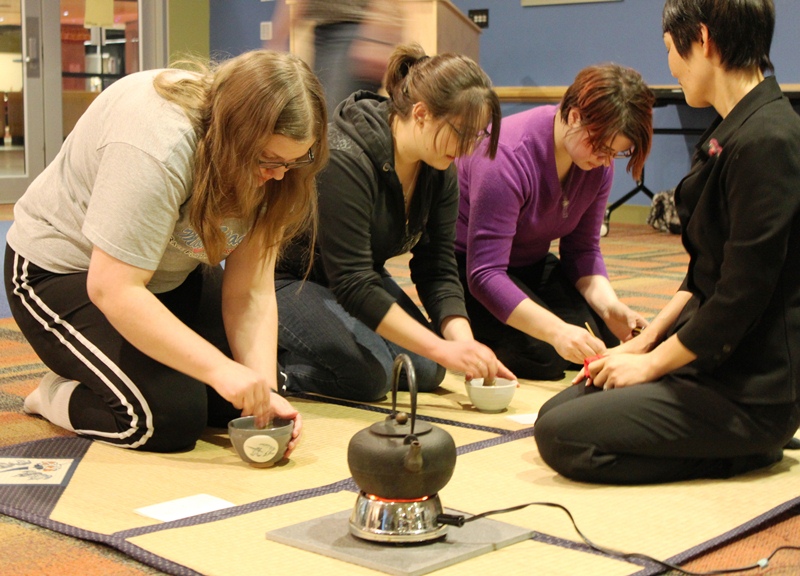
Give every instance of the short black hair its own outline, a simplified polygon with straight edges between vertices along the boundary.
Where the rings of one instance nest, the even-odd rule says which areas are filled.
[[[727,70],[744,70],[757,67],[763,72],[774,72],[774,67],[769,56],[775,24],[775,9],[773,0],[666,0],[662,15],[662,31],[670,35],[679,55],[685,58],[689,55],[692,43],[700,40],[700,25],[705,24],[720,56],[722,66]]]

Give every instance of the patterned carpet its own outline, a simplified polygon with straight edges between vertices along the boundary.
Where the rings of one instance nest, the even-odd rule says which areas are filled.
[[[76,539],[0,514],[0,572],[22,576],[78,574],[85,575],[130,575],[163,573],[101,544]],[[681,282],[687,259],[677,236],[670,236],[640,225],[615,224],[612,233],[601,241],[612,282],[621,298],[648,318],[653,317],[670,298]],[[21,413],[22,399],[36,384],[44,369],[17,330],[12,320],[3,318],[0,322],[0,448],[68,434],[37,418],[32,418]],[[766,523],[754,526],[752,534],[686,563],[684,568],[697,571],[714,570],[751,564],[780,546],[800,544],[800,509],[796,507]],[[800,556],[797,552],[785,551],[777,554],[766,572],[771,575],[800,574]],[[414,291],[407,277],[406,259],[400,258],[390,263],[390,271],[413,296]],[[742,574],[764,574],[762,570],[750,570]]]
[[[122,554],[111,548],[84,540],[80,540],[7,516],[0,514],[0,573],[18,576],[62,576],[67,575],[96,576],[126,576],[164,574]],[[32,418],[22,413],[23,398],[33,388],[44,373],[44,367],[19,333],[12,319],[0,319],[0,406],[0,448],[41,439],[72,435],[38,418]]]
[[[659,232],[645,225],[615,223],[612,233],[601,239],[601,246],[610,278],[617,293],[622,300],[647,318],[653,318],[671,298],[683,279],[688,258],[682,246],[679,236]],[[408,254],[394,259],[387,264],[388,271],[409,294],[416,297],[416,291],[408,276]],[[551,249],[557,254],[557,243]]]

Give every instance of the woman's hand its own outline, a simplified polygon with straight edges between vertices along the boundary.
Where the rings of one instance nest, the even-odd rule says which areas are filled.
[[[602,388],[605,390],[624,387],[649,382],[654,382],[666,374],[683,366],[695,360],[697,356],[680,342],[677,335],[673,335],[656,347],[645,353],[631,353],[630,350],[634,349],[633,343],[644,337],[640,336],[614,349],[607,355],[592,362],[588,365],[587,384]]]
[[[606,308],[603,320],[611,331],[620,341],[625,342],[637,335],[643,329],[648,326],[648,322],[639,314],[635,312],[622,302],[618,300]]]
[[[576,283],[576,287],[592,308],[602,319],[615,336],[624,342],[630,339],[647,326],[648,322],[641,316],[619,300],[607,277],[600,275],[591,275],[580,278]]]
[[[223,373],[212,375],[212,381],[211,385],[220,395],[235,407],[242,410],[242,416],[255,416],[255,426],[260,427],[266,426],[273,418],[294,420],[292,438],[287,446],[286,456],[288,457],[297,446],[302,429],[302,419],[299,413],[286,399],[270,388],[265,378],[260,377],[258,373],[231,360],[231,364]]]
[[[276,392],[272,391],[270,404],[271,408],[271,413],[273,417],[285,419],[294,420],[294,426],[291,439],[287,446],[285,457],[288,457],[298,445],[300,436],[302,432],[302,419],[300,413],[283,397]]]
[[[270,401],[272,391],[266,378],[255,371],[231,359],[224,367],[211,373],[208,383],[226,400],[236,408],[242,410],[242,416],[254,416],[256,426],[264,427],[272,416]]]
[[[587,361],[590,365],[601,357],[623,354],[644,354],[651,349],[645,341],[644,337],[632,339],[615,347],[607,349],[605,353],[590,357],[584,358],[584,366],[573,379],[571,382],[573,385],[581,382],[586,379],[587,386],[592,384],[592,380],[587,370]]]
[[[469,378],[489,378],[500,377],[514,380],[516,377],[496,357],[491,349],[475,340],[466,318],[459,316],[448,317],[442,323],[442,338],[422,325],[396,304],[392,305],[376,330],[379,335],[417,354],[434,361],[450,370],[463,373]]]
[[[586,386],[593,385],[604,390],[625,387],[655,380],[657,376],[652,369],[651,358],[649,354],[622,354],[604,356],[588,364],[589,372]]]
[[[515,375],[499,361],[492,350],[486,346],[474,340],[461,340],[455,341],[441,340],[439,352],[436,356],[436,361],[446,368],[458,372],[464,373],[467,380],[478,378],[492,379],[499,377],[515,381]]]
[[[591,334],[588,330],[564,322],[553,339],[552,344],[559,355],[566,360],[575,363],[582,363],[585,358],[604,353],[606,349],[605,343]]]

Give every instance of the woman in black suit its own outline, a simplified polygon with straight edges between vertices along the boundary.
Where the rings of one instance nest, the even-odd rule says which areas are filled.
[[[580,373],[572,386],[543,406],[534,430],[542,459],[563,475],[579,481],[620,484],[656,483],[695,478],[726,477],[776,463],[800,424],[800,120],[773,76],[764,76],[773,69],[769,54],[775,19],[773,0],[667,0],[663,12],[663,29],[670,70],[683,89],[688,105],[695,107],[713,106],[720,115],[699,140],[690,171],[676,189],[676,203],[690,260],[685,279],[675,297],[641,334],[587,365],[589,374]]]

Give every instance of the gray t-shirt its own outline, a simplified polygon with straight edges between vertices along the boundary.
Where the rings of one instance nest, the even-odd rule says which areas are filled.
[[[181,107],[158,96],[152,83],[158,70],[135,73],[120,79],[99,95],[80,119],[51,164],[38,176],[15,206],[13,223],[6,240],[14,250],[40,267],[56,273],[87,271],[93,246],[130,265],[155,272],[148,286],[153,293],[161,293],[178,287],[196,266],[207,259],[202,243],[188,222],[188,201],[192,192],[194,157],[198,137]],[[243,240],[246,230],[240,221],[230,220],[222,227],[228,241],[226,256]]]

